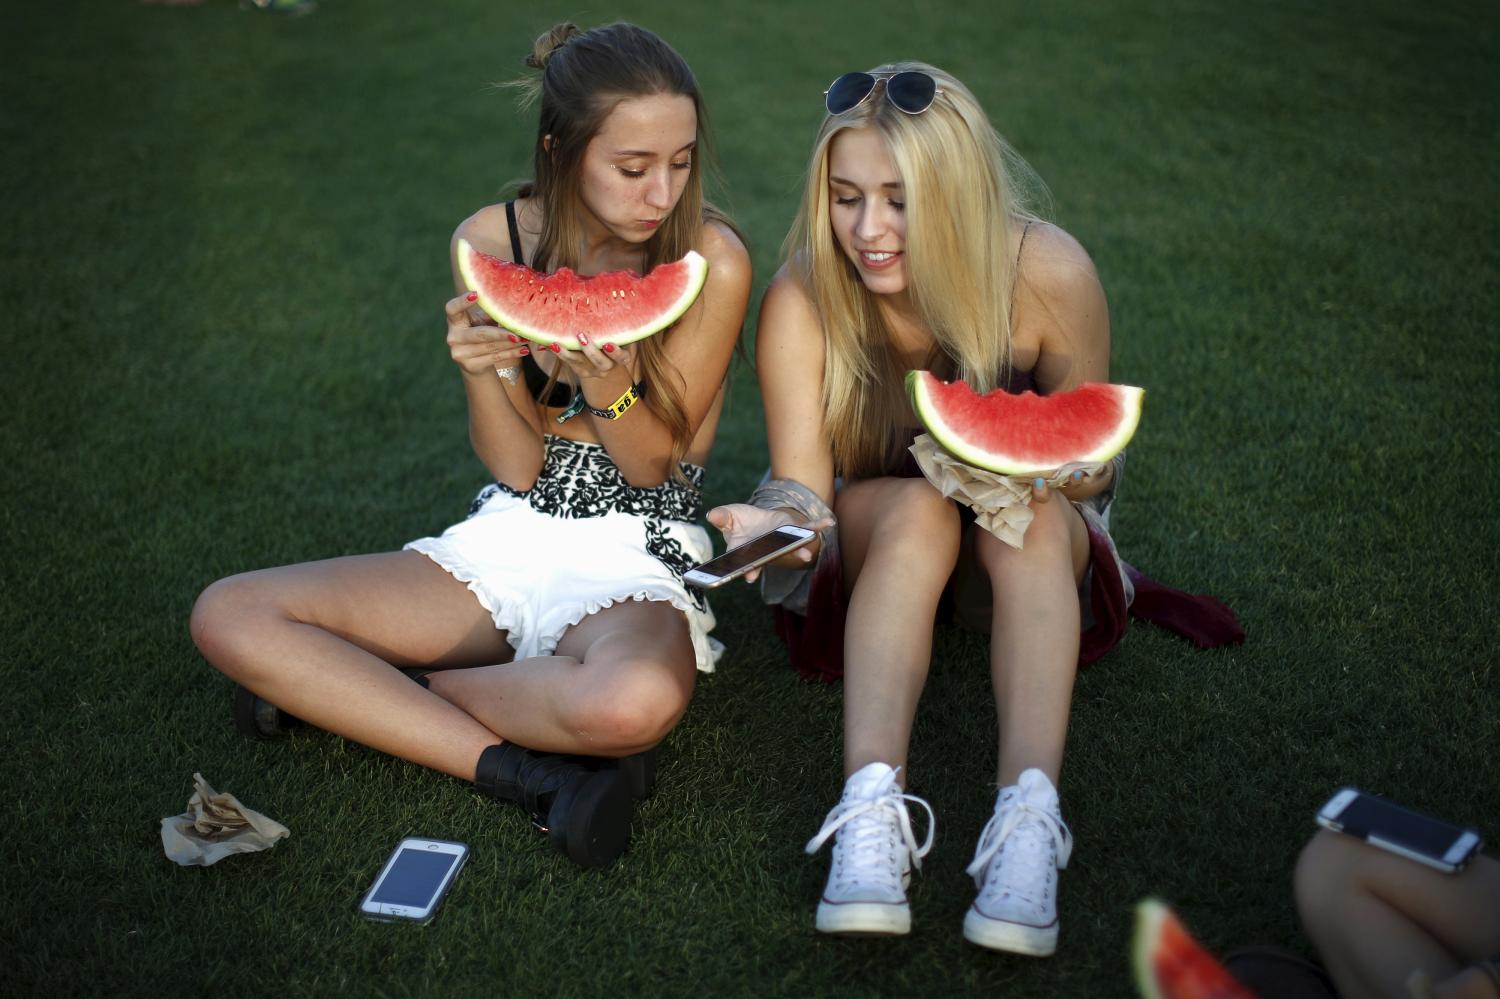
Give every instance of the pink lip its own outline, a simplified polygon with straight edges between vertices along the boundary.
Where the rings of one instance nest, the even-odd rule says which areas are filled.
[[[660,225],[660,220],[638,220],[639,224],[646,228],[654,228]]]
[[[886,259],[882,261],[872,261],[865,254],[869,252],[888,252],[886,251],[862,251],[858,253],[860,266],[864,269],[870,271],[881,271],[891,268],[899,263],[904,253],[900,251],[895,251]]]

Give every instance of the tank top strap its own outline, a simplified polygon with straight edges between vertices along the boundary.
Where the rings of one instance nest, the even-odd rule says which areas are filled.
[[[505,209],[508,228],[514,262],[523,266],[527,266],[521,244],[520,234],[514,200],[505,202]]]

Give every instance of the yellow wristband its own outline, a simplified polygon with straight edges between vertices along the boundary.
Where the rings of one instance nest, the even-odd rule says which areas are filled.
[[[626,390],[622,395],[606,408],[602,409],[591,406],[586,407],[591,414],[599,418],[612,420],[621,417],[644,396],[646,389],[644,382],[638,382]]]

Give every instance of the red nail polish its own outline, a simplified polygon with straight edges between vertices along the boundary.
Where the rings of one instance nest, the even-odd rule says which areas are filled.
[[[606,343],[603,349],[607,353],[611,353],[615,351],[615,345],[612,343]]]
[[[528,356],[531,352],[529,347],[522,347],[519,353],[523,356]]]
[[[550,349],[555,353],[560,353],[562,349],[560,344],[556,343],[550,344]]]
[[[473,302],[477,300],[478,296],[476,292],[469,292],[466,296],[466,301]]]
[[[520,338],[513,334],[508,334],[508,338],[511,343],[520,343]]]
[[[587,346],[589,341],[585,333],[580,333],[576,336],[580,344],[580,345]]]

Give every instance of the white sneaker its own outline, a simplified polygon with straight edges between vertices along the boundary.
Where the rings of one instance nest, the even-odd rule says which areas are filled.
[[[1049,956],[1055,952],[1058,933],[1057,896],[1058,870],[1065,868],[1072,850],[1072,835],[1060,817],[1057,791],[1043,772],[1033,767],[1020,773],[1017,784],[1000,790],[995,813],[981,835],[973,862],[966,869],[979,886],[978,896],[964,918],[964,938],[986,948],[1034,956]]]
[[[936,825],[929,805],[918,797],[904,794],[896,783],[898,771],[882,763],[870,763],[847,779],[840,802],[828,815],[817,835],[805,846],[810,855],[834,836],[830,874],[817,910],[816,927],[821,933],[899,935],[910,932],[910,912],[905,893],[911,871],[930,850]],[[927,838],[920,846],[916,843],[906,805],[908,801],[921,805],[929,815]]]

